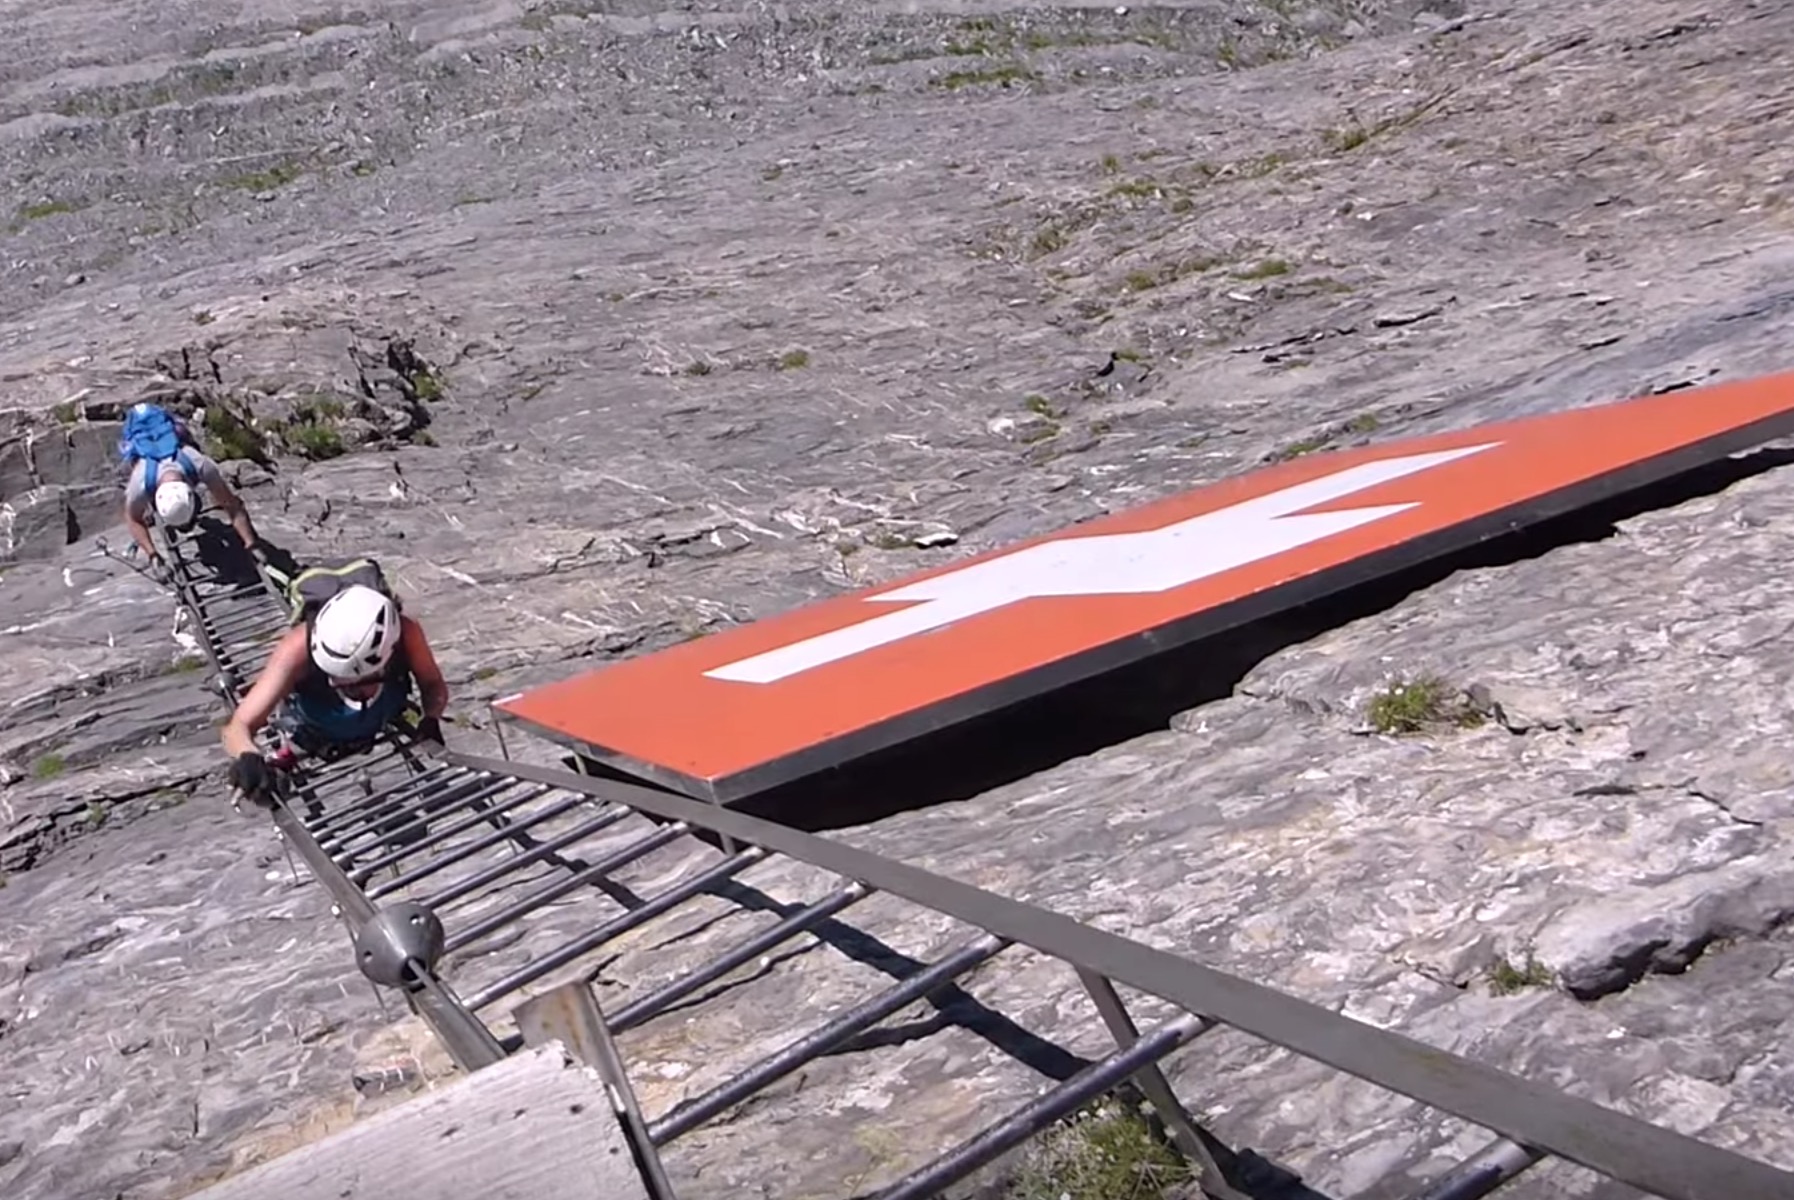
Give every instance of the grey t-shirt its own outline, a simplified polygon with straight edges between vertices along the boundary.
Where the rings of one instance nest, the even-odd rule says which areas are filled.
[[[148,463],[139,459],[133,465],[126,487],[125,504],[132,519],[143,522],[151,510],[150,498],[144,487]],[[217,462],[193,446],[183,446],[181,453],[197,474],[197,482],[211,492],[215,501],[225,483]],[[170,477],[186,479],[179,463],[172,460],[163,460],[157,465],[158,482]]]

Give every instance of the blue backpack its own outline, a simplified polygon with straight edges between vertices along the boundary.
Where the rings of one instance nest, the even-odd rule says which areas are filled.
[[[160,406],[147,402],[139,402],[128,411],[124,419],[119,446],[120,457],[128,467],[140,459],[146,462],[144,486],[146,492],[154,493],[159,462],[174,459],[190,483],[197,480],[197,471],[185,453],[182,430],[171,415]]]

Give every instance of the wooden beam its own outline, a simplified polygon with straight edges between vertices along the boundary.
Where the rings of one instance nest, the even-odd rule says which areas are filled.
[[[395,1196],[443,1200],[649,1200],[605,1085],[595,1071],[574,1059],[558,1041],[526,1050],[417,1098],[377,1114],[313,1145],[303,1147],[190,1195],[185,1200],[392,1200]]]
[[[594,1070],[607,1083],[624,1133],[638,1152],[636,1164],[652,1197],[673,1198],[674,1190],[648,1132],[624,1064],[590,984],[576,979],[522,1002],[512,1012],[527,1045],[560,1045]]]

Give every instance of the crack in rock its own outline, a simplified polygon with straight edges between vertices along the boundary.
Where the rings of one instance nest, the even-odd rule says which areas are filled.
[[[192,793],[198,782],[210,775],[211,771],[193,771],[174,774],[163,780],[117,793],[83,795],[55,808],[29,815],[0,835],[0,871],[23,872],[42,866],[51,852],[110,823],[109,814],[131,802],[169,793]],[[97,804],[108,814],[107,822],[96,823],[91,814]]]
[[[1794,870],[1763,860],[1737,860],[1711,871],[1681,876],[1659,886],[1635,888],[1563,910],[1536,937],[1537,960],[1557,973],[1564,989],[1579,1000],[1592,1001],[1626,990],[1653,974],[1681,974],[1715,941],[1744,937],[1763,938],[1794,920]]]
[[[1743,826],[1759,827],[1766,823],[1760,819],[1754,819],[1736,811],[1726,800],[1695,787],[1685,787],[1683,792],[1693,798],[1705,802],[1732,822]]]

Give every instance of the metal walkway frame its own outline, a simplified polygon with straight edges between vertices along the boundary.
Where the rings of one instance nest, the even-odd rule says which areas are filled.
[[[1486,1129],[1488,1145],[1414,1194],[1414,1200],[1467,1200],[1488,1195],[1544,1159],[1558,1157],[1667,1200],[1785,1200],[1794,1194],[1794,1174],[1053,912],[885,857],[706,802],[545,766],[452,752],[430,757],[402,739],[389,739],[366,757],[294,775],[291,787],[267,807],[279,834],[325,890],[348,929],[358,969],[377,987],[399,990],[462,1070],[478,1071],[531,1042],[557,1036],[604,1074],[642,1174],[656,1200],[676,1200],[662,1151],[805,1065],[1016,947],[1027,947],[1073,968],[1116,1048],[877,1193],[878,1200],[932,1197],[1101,1095],[1118,1090],[1145,1100],[1211,1200],[1243,1200],[1271,1181],[1189,1117],[1158,1064],[1217,1027],[1229,1027]],[[957,948],[845,1011],[813,1023],[756,1065],[655,1117],[643,1111],[620,1039],[686,999],[879,892],[949,918],[968,928]],[[579,971],[595,951],[779,857],[834,875],[834,887],[710,959],[607,1013]],[[171,547],[178,593],[197,623],[226,702],[233,705],[288,622],[286,610],[265,576],[259,586],[222,584],[192,559],[184,539]],[[510,969],[456,959],[457,952],[499,938],[531,939],[530,916],[578,892],[593,908],[575,936],[528,950]],[[677,879],[631,906],[601,889],[615,875],[656,855],[679,864]],[[1178,1014],[1142,1033],[1116,989],[1119,984],[1170,1003]],[[502,1037],[483,1012],[502,1011],[507,1000],[519,1033]]]

